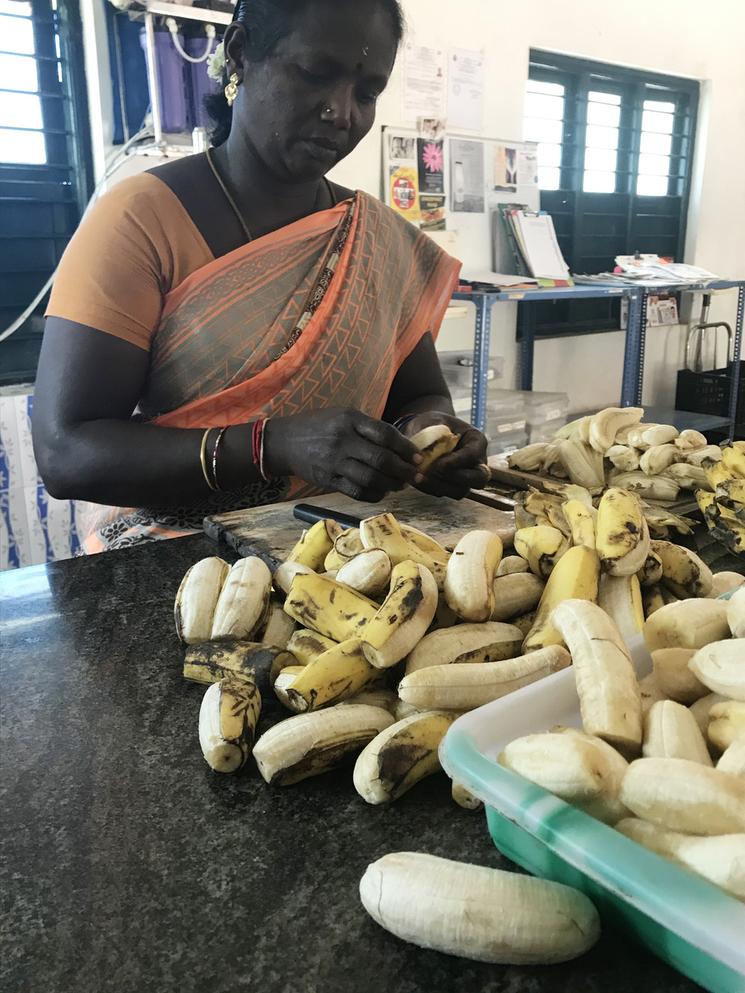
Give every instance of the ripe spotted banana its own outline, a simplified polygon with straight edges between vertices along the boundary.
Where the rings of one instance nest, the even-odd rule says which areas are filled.
[[[706,598],[711,590],[713,578],[710,569],[695,553],[682,546],[665,541],[652,541],[651,550],[661,559],[663,572],[662,583],[679,598]]]
[[[642,754],[648,758],[680,758],[711,767],[712,763],[705,740],[694,717],[685,706],[670,700],[663,700],[654,704],[645,716]]]
[[[353,778],[355,788],[362,798],[371,804],[383,804],[397,799],[422,779],[439,771],[441,767],[438,755],[439,745],[456,716],[443,712],[429,711],[412,715],[384,729],[363,749],[356,761]]]
[[[513,625],[496,622],[489,622],[481,624],[462,624],[428,633],[418,643],[406,660],[406,675],[427,667],[459,663],[478,663],[497,662],[515,657],[520,651],[522,643],[521,632]]]
[[[639,424],[644,413],[643,408],[607,408],[591,417],[589,431],[589,443],[594,450],[603,454],[614,445],[618,432],[634,427]]]
[[[745,735],[740,735],[727,747],[717,762],[716,768],[721,771],[730,773],[745,779]]]
[[[475,530],[468,533],[458,542],[447,564],[444,588],[446,602],[462,620],[473,622],[488,622],[494,608],[494,579],[503,551],[502,542],[498,535],[488,531]]]
[[[641,586],[645,588],[655,586],[661,582],[663,573],[662,562],[659,556],[654,551],[650,551],[643,565],[637,574]]]
[[[647,619],[644,631],[648,649],[653,652],[661,648],[669,648],[673,647],[698,649],[729,636],[729,630],[726,617],[727,609],[726,603],[718,600],[700,599],[688,599],[666,604]]]
[[[503,557],[497,569],[496,578],[500,578],[511,575],[525,573],[529,572],[530,568],[527,562],[521,557],[517,555]]]
[[[404,677],[398,689],[400,699],[420,709],[436,709],[466,711],[500,698],[528,684],[569,666],[571,662],[570,654],[560,646],[554,645],[517,658],[482,664],[456,663],[432,666],[414,671]]]
[[[708,445],[702,448],[687,452],[685,456],[688,464],[695,466],[700,466],[706,468],[711,464],[721,461],[722,457],[722,449],[717,445]]]
[[[745,639],[739,638],[710,643],[699,649],[689,663],[689,668],[709,690],[722,694],[733,700],[745,701]]]
[[[545,586],[544,582],[536,576],[529,572],[527,573],[516,573],[496,578],[493,585],[494,595],[494,606],[491,616],[491,621],[506,621],[513,617],[530,611],[536,608],[542,596]]]
[[[561,461],[572,483],[588,489],[591,493],[600,492],[605,484],[603,460],[603,454],[594,450],[587,444],[575,441],[560,441],[558,446]]]
[[[362,650],[368,662],[378,669],[389,668],[407,656],[423,637],[434,618],[438,603],[438,592],[436,583],[431,573],[425,566],[406,560],[393,568],[389,593],[382,605],[366,625],[362,634]]]
[[[573,545],[581,545],[594,550],[596,546],[596,540],[595,529],[597,513],[592,507],[588,507],[580,501],[572,499],[565,502],[562,506],[564,516],[569,526],[571,538]]]
[[[561,635],[571,654],[579,698],[584,729],[587,733],[602,738],[623,752],[635,753],[640,748],[642,737],[641,702],[639,687],[629,654],[613,621],[597,605],[581,600],[568,600],[558,606],[552,616],[552,622]]]
[[[344,705],[297,715],[282,721],[263,734],[254,748],[254,756],[260,773],[267,783],[281,785],[290,785],[310,777],[321,774],[341,764],[352,755],[358,752],[381,731],[394,722],[390,713],[380,708],[363,705]]]
[[[588,812],[597,811],[593,815],[614,824],[628,813],[618,800],[618,793],[629,763],[604,741],[569,729],[558,733],[531,734],[511,742],[498,757],[500,764],[572,804]]]
[[[603,574],[600,579],[597,603],[613,620],[624,642],[628,644],[643,631],[645,618],[640,584],[636,575],[618,576]]]
[[[333,547],[324,560],[324,571],[331,571],[340,569],[345,562],[364,551],[359,528],[351,528],[343,531],[335,541]]]
[[[531,611],[526,614],[520,615],[511,619],[510,623],[522,632],[523,638],[527,637],[535,623],[537,611]]]
[[[636,818],[628,818],[616,825],[616,829],[629,838],[658,854],[672,860],[713,883],[740,900],[745,900],[745,834],[730,834],[717,837],[696,837],[669,830]]]
[[[267,614],[272,584],[272,574],[263,561],[257,557],[249,557],[237,561],[232,567],[224,584],[215,608],[211,636],[212,641],[248,640],[262,624]]]
[[[441,458],[451,453],[458,445],[461,437],[451,432],[449,428],[443,425],[434,425],[424,429],[411,437],[411,442],[418,450],[422,458],[421,462],[418,467],[420,472],[425,473]]]
[[[561,531],[555,528],[543,525],[518,530],[515,534],[514,541],[515,551],[528,562],[531,572],[540,578],[547,579],[558,561],[569,550],[569,543]]]
[[[297,575],[315,575],[314,571],[309,567],[297,562],[282,562],[273,575],[273,583],[275,590],[280,590],[286,594],[289,594],[293,581]]]
[[[287,651],[295,657],[298,665],[306,665],[322,654],[335,646],[336,642],[309,629],[299,628],[293,634],[287,643]]]
[[[605,455],[615,468],[622,472],[632,472],[638,470],[640,466],[640,455],[637,450],[629,446],[617,444],[608,449]]]
[[[612,487],[605,491],[598,508],[596,546],[603,569],[612,575],[621,576],[635,574],[642,568],[650,550],[648,529],[640,501],[635,495],[617,487]]]
[[[598,556],[594,550],[584,546],[575,546],[567,551],[558,562],[550,575],[540,601],[533,625],[525,639],[523,648],[526,653],[551,645],[562,645],[562,637],[551,622],[552,613],[559,604],[568,599],[584,599],[593,601],[597,600],[600,568]]]
[[[225,679],[211,685],[205,693],[201,704],[199,718],[199,740],[204,757],[210,767],[217,772],[232,773],[241,768],[250,756],[261,708],[261,697],[255,685],[245,682]]]
[[[451,861],[421,853],[403,852],[388,855],[369,865],[360,883],[360,897],[365,909],[379,925],[398,937],[415,945],[468,959],[503,964],[546,964],[567,961],[584,953],[595,944],[600,934],[600,922],[595,908],[582,893],[561,884],[515,873]]]
[[[229,643],[207,642],[199,645],[190,646],[186,651],[183,669],[184,678],[204,684],[214,683],[227,678],[237,681],[255,683],[266,691],[280,672],[288,666],[296,664],[294,656],[284,650],[249,642],[235,642]]]
[[[688,453],[700,450],[706,447],[708,443],[705,435],[695,430],[688,429],[681,432],[679,436],[675,439],[674,443],[679,450],[687,455]]]
[[[665,606],[667,602],[665,598],[661,587],[656,584],[648,588],[642,589],[642,598],[645,617],[647,620],[658,610]]]
[[[390,559],[386,552],[380,549],[371,549],[363,552],[346,562],[337,572],[336,581],[368,597],[374,597],[386,590],[390,581],[392,567]]]
[[[725,751],[736,741],[741,738],[745,738],[745,703],[739,701],[729,700],[714,704],[709,711],[709,721],[707,729],[707,736],[712,745],[721,752]]]
[[[360,527],[360,536],[365,549],[383,549],[388,555],[393,566],[409,561],[425,566],[434,574],[436,570],[436,561],[432,554],[423,551],[415,542],[405,536],[397,519],[391,513],[385,513],[362,521]]]
[[[359,637],[378,611],[378,604],[336,582],[314,574],[307,575],[299,574],[294,579],[284,606],[285,611],[300,624],[340,643],[350,638]]]
[[[264,627],[261,633],[261,643],[268,646],[285,649],[290,638],[295,630],[295,621],[285,613],[281,604],[275,601],[271,601],[269,607]]]
[[[727,609],[727,622],[733,638],[745,638],[745,588],[736,591],[728,602]]]
[[[657,649],[652,654],[654,673],[658,684],[665,697],[678,703],[689,705],[706,695],[708,690],[690,669],[688,664],[696,653],[696,649],[674,648]]]
[[[330,519],[317,521],[309,530],[304,532],[300,540],[291,551],[287,557],[287,562],[296,562],[304,565],[317,572],[322,571],[326,557],[331,551],[337,538],[342,534],[342,529],[338,523]]]
[[[408,542],[418,548],[436,562],[441,562],[446,565],[450,557],[450,553],[436,540],[424,532],[410,525],[399,522],[399,526],[402,534]]]
[[[730,774],[693,762],[677,758],[643,758],[631,763],[621,788],[621,800],[636,816],[672,830],[699,835],[719,835],[745,831],[745,782]]]
[[[198,562],[188,570],[183,578],[176,596],[174,609],[175,625],[178,636],[184,645],[196,644],[210,640],[215,608],[230,570],[228,563],[218,557],[209,557]]]
[[[296,677],[287,691],[287,695],[292,704],[292,709],[298,712],[315,710],[354,696],[376,679],[378,672],[366,661],[359,639],[352,639],[335,646],[306,665]]]

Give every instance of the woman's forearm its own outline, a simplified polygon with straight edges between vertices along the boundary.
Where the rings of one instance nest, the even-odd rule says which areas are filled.
[[[188,505],[206,497],[211,492],[202,469],[200,454],[204,430],[175,429],[119,420],[96,420],[68,426],[58,431],[52,444],[46,443],[36,455],[46,487],[54,498],[83,500],[110,505],[143,507]],[[251,425],[238,425],[227,430],[221,439],[217,460],[217,483],[222,490],[234,490],[259,480],[259,473],[252,460]],[[209,435],[206,451],[207,470],[211,478],[213,453],[219,430],[215,429]]]
[[[420,396],[409,401],[396,410],[390,409],[385,412],[385,419],[392,423],[404,416],[430,412],[439,412],[452,415],[454,411],[452,401],[449,395],[439,395]]]

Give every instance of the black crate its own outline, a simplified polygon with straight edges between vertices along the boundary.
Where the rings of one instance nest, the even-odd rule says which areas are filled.
[[[717,416],[729,417],[729,398],[734,364],[730,363],[727,368],[698,372],[687,370],[680,370],[677,376],[676,409]],[[739,423],[745,421],[745,361],[741,361],[737,403],[737,415],[735,420]]]

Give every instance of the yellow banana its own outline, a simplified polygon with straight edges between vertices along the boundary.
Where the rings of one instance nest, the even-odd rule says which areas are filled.
[[[663,571],[662,562],[659,556],[654,551],[650,551],[643,565],[637,574],[640,584],[644,588],[653,587],[660,583],[662,579]]]
[[[663,574],[662,583],[680,598],[706,598],[711,590],[713,577],[710,569],[695,553],[682,546],[663,541],[653,541],[650,548],[661,559]]]
[[[436,567],[436,562],[431,554],[423,552],[419,546],[404,536],[400,525],[396,518],[391,513],[385,513],[362,521],[360,527],[361,540],[366,549],[383,549],[388,555],[393,566],[409,561],[425,566],[434,574]]]
[[[284,606],[285,611],[299,623],[339,643],[354,637],[359,637],[378,611],[378,604],[342,585],[314,574],[307,575],[299,574],[294,579]]]
[[[579,500],[569,500],[562,505],[564,516],[569,526],[573,545],[581,545],[594,550],[596,546],[595,526],[597,513],[593,508],[589,508]]]
[[[634,494],[612,486],[603,495],[598,508],[596,545],[603,570],[613,575],[619,576],[635,574],[644,564],[650,549],[648,529],[640,501]]]
[[[584,546],[575,546],[567,551],[559,560],[549,577],[538,607],[533,625],[525,639],[523,649],[528,652],[551,645],[562,645],[562,637],[552,624],[551,617],[554,610],[561,602],[572,599],[597,601],[600,566],[596,551]]]
[[[315,710],[354,696],[376,679],[378,673],[365,659],[359,639],[350,639],[319,656],[304,667],[294,679],[287,691],[288,698],[292,703],[292,709],[298,712]]]
[[[223,773],[234,773],[243,766],[251,753],[256,728],[261,708],[261,697],[255,684],[225,679],[209,686],[203,697],[199,717],[199,739],[204,758],[213,770]]]
[[[277,675],[286,667],[295,664],[295,658],[287,651],[251,642],[209,642],[189,647],[185,655],[183,670],[184,678],[204,684],[214,683],[224,679],[254,683],[264,689],[272,684]]]
[[[300,540],[291,551],[287,557],[286,562],[297,562],[306,566],[317,572],[322,570],[327,555],[331,552],[335,541],[342,533],[342,528],[333,520],[327,519],[316,522],[309,530],[304,532]]]
[[[287,646],[287,651],[293,655],[296,660],[296,664],[303,666],[309,664],[315,658],[337,645],[332,639],[325,637],[309,629],[297,628],[289,640]]]
[[[446,565],[450,557],[450,553],[437,541],[422,531],[412,526],[399,522],[400,529],[402,534],[406,540],[418,548],[436,562],[441,562]]]
[[[406,560],[392,570],[390,590],[384,602],[365,626],[362,635],[362,650],[370,665],[380,669],[388,668],[405,658],[425,634],[433,619],[438,605],[438,589],[432,574],[425,566]]]
[[[533,574],[544,579],[548,578],[556,564],[569,548],[569,544],[565,536],[556,528],[539,525],[518,530],[515,534],[514,541],[515,550],[527,561]]]

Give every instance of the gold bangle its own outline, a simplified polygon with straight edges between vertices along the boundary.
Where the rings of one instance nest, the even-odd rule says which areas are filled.
[[[211,480],[208,473],[206,458],[207,441],[212,429],[211,427],[204,432],[201,443],[200,454],[200,462],[204,478],[210,490],[215,491],[216,489]]]

